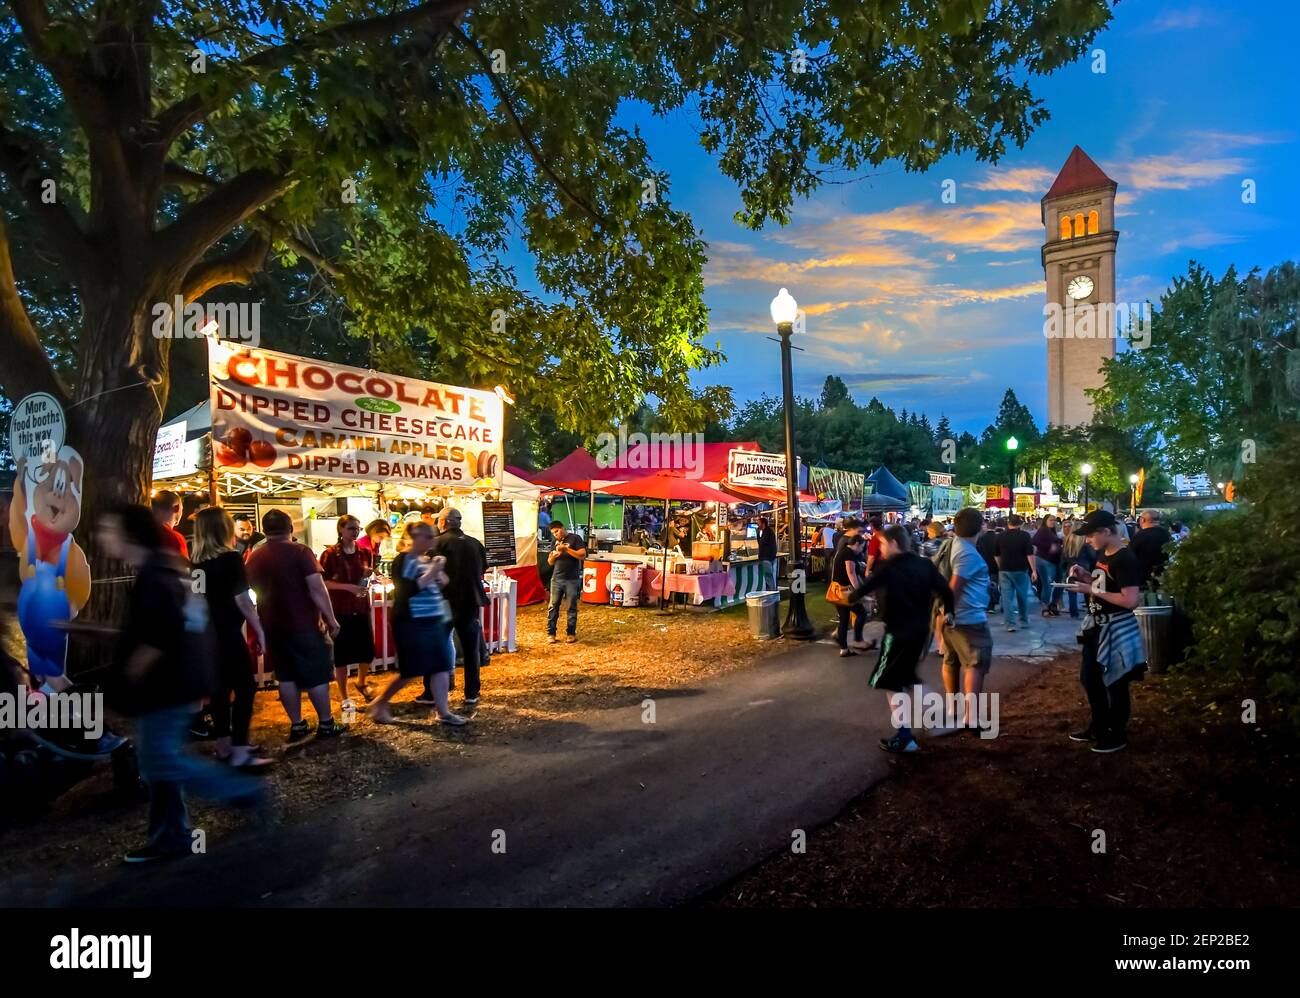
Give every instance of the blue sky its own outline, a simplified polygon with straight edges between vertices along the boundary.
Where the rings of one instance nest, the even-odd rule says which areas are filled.
[[[1112,23],[1095,45],[1105,52],[1106,72],[1094,73],[1087,59],[1033,85],[1053,117],[995,168],[969,157],[950,157],[925,174],[909,174],[890,164],[860,183],[829,187],[796,207],[790,226],[750,233],[731,219],[740,204],[733,185],[699,147],[688,112],[638,120],[659,165],[671,175],[671,201],[689,211],[711,246],[705,280],[712,332],[730,358],[723,366],[698,373],[694,383],[730,385],[739,402],[779,390],[779,360],[767,306],[779,287],[786,285],[809,315],[795,363],[797,392],[815,396],[827,374],[839,374],[862,403],[874,394],[891,407],[947,415],[957,430],[982,431],[1009,385],[1043,423],[1046,413],[1040,199],[1076,142],[1118,183],[1118,301],[1155,300],[1192,257],[1219,274],[1230,263],[1243,270],[1299,256],[1296,200],[1290,186],[1300,174],[1300,122],[1292,5],[1279,2],[1183,5],[1128,1],[1117,5]],[[948,178],[957,183],[957,204],[941,203],[941,184]],[[1242,204],[1242,180],[1257,182],[1257,204]]]

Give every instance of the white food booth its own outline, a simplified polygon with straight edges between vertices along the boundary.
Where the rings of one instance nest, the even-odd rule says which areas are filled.
[[[395,543],[406,521],[419,518],[421,507],[451,505],[462,513],[462,530],[486,544],[490,567],[485,579],[488,604],[482,609],[483,633],[491,653],[515,651],[519,579],[536,588],[525,572],[536,576],[538,507],[542,489],[505,469],[502,451],[503,401],[499,393],[442,385],[208,339],[210,398],[160,427],[155,452],[153,489],[168,489],[253,517],[256,525],[271,508],[285,511],[293,521],[295,538],[318,555],[337,540],[337,518],[349,513],[364,525],[378,518],[388,521]],[[376,647],[373,669],[380,670],[396,664],[389,621],[393,584],[380,576],[370,588]],[[273,677],[259,662],[258,681],[269,683]],[[379,560],[389,562],[395,551],[384,550]]]

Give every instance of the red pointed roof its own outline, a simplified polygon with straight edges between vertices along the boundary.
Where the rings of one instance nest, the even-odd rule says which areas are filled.
[[[1086,190],[1102,187],[1117,187],[1116,182],[1107,176],[1097,165],[1077,144],[1072,150],[1055,180],[1043,200],[1048,200]]]

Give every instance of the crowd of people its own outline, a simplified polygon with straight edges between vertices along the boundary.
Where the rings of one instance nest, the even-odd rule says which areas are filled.
[[[182,507],[178,495],[163,490],[145,506],[120,505],[103,514],[96,536],[105,553],[130,567],[135,575],[107,689],[112,707],[134,717],[140,772],[150,794],[147,843],[126,858],[140,863],[190,852],[186,792],[242,807],[259,808],[265,795],[252,773],[272,762],[251,740],[255,656],[264,655],[274,673],[291,743],[310,737],[313,726],[303,714],[303,695],[311,705],[318,740],[338,736],[359,709],[379,724],[392,723],[392,698],[412,680],[424,684],[414,703],[432,707],[439,724],[462,728],[480,699],[484,645],[480,619],[488,557],[482,543],[463,532],[458,510],[430,508],[404,526],[398,539],[382,518],[365,525],[349,514],[337,520],[337,540],[318,556],[294,538],[293,522],[283,510],[266,511],[259,524],[214,505],[196,511],[190,541],[177,530]],[[946,693],[964,706],[954,724],[979,731],[974,708],[993,660],[990,618],[1000,607],[1007,632],[1027,626],[1030,594],[1036,594],[1042,615],[1082,618],[1080,678],[1092,711],[1088,725],[1069,736],[1105,753],[1125,749],[1131,686],[1147,665],[1133,610],[1158,577],[1185,528],[1165,529],[1158,511],[1146,509],[1133,525],[1102,509],[1081,518],[991,519],[969,507],[945,522],[843,519],[834,531],[831,580],[839,594],[836,640],[842,658],[879,646],[868,684],[887,694],[896,717],[900,698],[919,687],[918,667],[936,639]],[[557,642],[560,609],[567,603],[566,640],[575,641],[586,540],[551,517],[551,599],[547,615],[548,639]],[[369,587],[392,581],[392,622],[398,668],[376,695],[368,671],[375,655]],[[765,517],[758,518],[758,549],[775,586],[776,538]],[[903,722],[880,745],[889,752],[917,752],[915,733]],[[211,758],[182,751],[188,730],[213,739]],[[463,665],[462,706],[452,710],[458,644]],[[865,639],[865,624],[875,615],[885,624],[880,642]],[[339,691],[343,718],[333,717],[331,684]],[[205,715],[193,715],[198,700],[206,702]]]
[[[1059,617],[1063,600],[1071,618],[1080,619],[1081,680],[1092,712],[1088,725],[1068,737],[1092,744],[1094,752],[1109,753],[1126,749],[1131,683],[1143,676],[1147,659],[1134,613],[1144,591],[1156,587],[1173,545],[1188,535],[1182,524],[1166,529],[1157,510],[1144,510],[1134,523],[1098,509],[1079,519],[1045,515],[1030,523],[1015,513],[993,520],[974,508],[963,509],[948,521],[914,519],[885,526],[881,517],[842,519],[829,541],[834,547],[830,576],[830,595],[839,615],[835,641],[843,658],[878,646],[863,637],[868,618],[877,614],[884,624],[878,659],[869,677],[870,686],[888,693],[893,717],[907,717],[901,700],[921,687],[917,669],[934,641],[941,659],[944,690],[962,713],[948,720],[955,726],[978,731],[978,720],[972,713],[992,663],[993,643],[989,620],[1001,608],[1007,633],[1029,626],[1029,595],[1035,594],[1043,617]],[[912,730],[903,723],[880,744],[888,752],[909,753],[920,749]]]
[[[483,583],[488,561],[483,544],[461,530],[461,514],[449,506],[407,523],[396,543],[385,519],[363,525],[350,514],[337,519],[337,541],[318,556],[294,538],[292,518],[280,509],[267,511],[259,524],[214,505],[195,512],[191,542],[176,529],[183,505],[174,491],[155,493],[150,506],[121,505],[108,510],[97,527],[102,550],[131,568],[135,576],[108,686],[110,705],[134,718],[140,773],[150,792],[147,843],[125,857],[133,863],[187,854],[191,846],[185,794],[257,808],[264,794],[250,772],[272,763],[250,740],[255,689],[253,656],[264,655],[274,673],[291,744],[312,735],[312,725],[303,715],[303,695],[311,705],[318,740],[338,736],[358,710],[367,710],[374,723],[390,723],[392,697],[412,679],[424,682],[415,704],[433,706],[438,723],[461,728],[479,699],[483,645],[479,609],[487,603]],[[368,671],[375,654],[369,587],[392,580],[392,622],[398,669],[381,692],[372,696]],[[212,759],[181,751],[188,731],[214,740]],[[451,709],[458,641],[463,662],[463,712]],[[342,718],[333,717],[330,684],[340,691]],[[359,705],[348,690],[350,679],[363,702]],[[202,700],[206,707],[196,718],[193,705]]]

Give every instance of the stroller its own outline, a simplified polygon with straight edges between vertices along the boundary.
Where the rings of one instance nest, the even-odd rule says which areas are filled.
[[[88,741],[79,730],[23,728],[0,733],[0,794],[20,806],[5,811],[19,815],[30,807],[41,807],[52,801],[105,765],[111,768],[114,792],[129,801],[141,800],[144,788],[139,776],[135,748],[129,740],[107,732],[95,742]],[[45,695],[31,691],[39,687],[25,667],[0,646],[0,692],[15,702],[21,687],[27,689],[28,697]],[[98,693],[96,686],[82,683],[73,686],[69,693]]]

